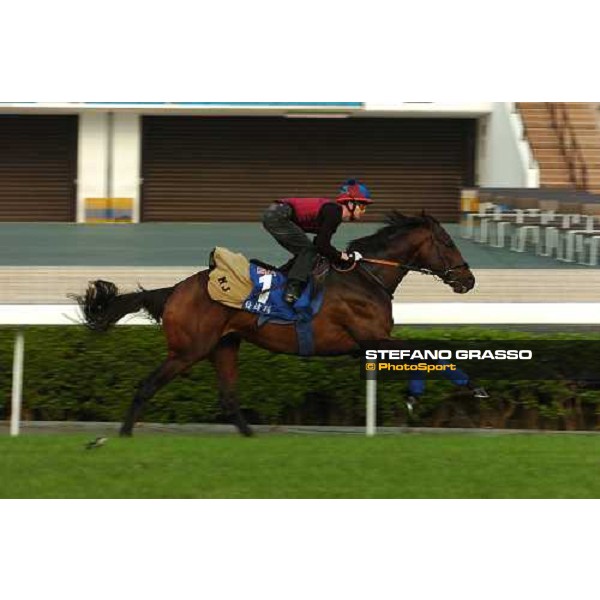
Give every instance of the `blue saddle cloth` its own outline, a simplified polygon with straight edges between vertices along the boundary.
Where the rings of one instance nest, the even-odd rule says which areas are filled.
[[[313,318],[318,314],[322,306],[324,294],[322,290],[312,299],[313,283],[309,283],[298,301],[292,306],[284,301],[284,294],[287,281],[287,277],[280,272],[267,269],[259,265],[250,263],[250,277],[253,284],[253,290],[243,305],[244,310],[259,315],[259,327],[265,323],[284,324],[296,324],[300,355],[307,356],[314,354],[312,323]]]

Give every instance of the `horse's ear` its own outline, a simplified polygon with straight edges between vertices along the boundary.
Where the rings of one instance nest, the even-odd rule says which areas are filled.
[[[399,226],[408,219],[404,214],[397,210],[394,210],[386,216],[385,221],[387,225],[395,226],[395,225]]]
[[[436,221],[433,217],[424,210],[422,210],[421,215],[421,217],[426,224],[431,228],[435,225]]]

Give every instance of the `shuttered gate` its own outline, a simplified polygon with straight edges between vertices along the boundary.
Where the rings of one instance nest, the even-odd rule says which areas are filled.
[[[143,119],[143,179],[142,212],[144,221],[257,221],[270,201],[287,196],[333,196],[342,181],[350,177],[359,177],[370,187],[377,203],[369,215],[369,220],[381,220],[382,215],[392,209],[413,213],[424,209],[445,222],[458,220],[461,187],[473,185],[475,120],[407,119],[296,119],[250,117],[148,117]]]
[[[0,115],[0,221],[38,221],[42,222],[57,221],[69,222],[75,220],[77,152],[77,132],[78,120],[76,116],[42,116]]]

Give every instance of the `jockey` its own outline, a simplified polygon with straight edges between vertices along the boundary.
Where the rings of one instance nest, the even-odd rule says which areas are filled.
[[[358,221],[364,216],[367,206],[372,203],[369,190],[357,180],[352,179],[345,182],[340,189],[336,200],[321,198],[288,198],[277,201],[268,208],[263,217],[263,226],[276,239],[278,243],[294,255],[294,263],[289,273],[286,291],[284,298],[287,303],[293,304],[298,300],[309,278],[316,257],[319,253],[334,263],[348,262],[354,259],[347,254],[339,251],[331,245],[331,239],[342,221]],[[310,240],[306,233],[315,234],[314,241]]]
[[[331,244],[331,238],[342,221],[358,221],[363,217],[368,205],[373,203],[370,193],[366,186],[354,179],[350,179],[342,185],[335,201],[324,198],[285,198],[274,203],[268,208],[263,217],[263,226],[283,247],[294,255],[295,259],[288,276],[288,281],[284,297],[289,304],[294,304],[301,295],[310,275],[318,253],[335,263],[346,262],[353,260],[347,253],[338,251]],[[315,233],[313,242],[308,238],[307,233]]]

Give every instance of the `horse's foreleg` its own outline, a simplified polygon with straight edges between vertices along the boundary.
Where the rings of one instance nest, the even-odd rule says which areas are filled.
[[[236,386],[239,372],[238,359],[240,343],[240,338],[234,335],[229,335],[221,340],[212,354],[211,359],[217,372],[219,392],[219,400],[225,412],[231,419],[242,435],[249,437],[253,435],[253,431],[249,426],[241,411],[236,392]]]
[[[140,385],[125,418],[124,422],[120,431],[121,437],[130,437],[147,401],[151,399],[158,391],[189,366],[191,362],[176,358],[169,358],[157,369],[148,376]]]

